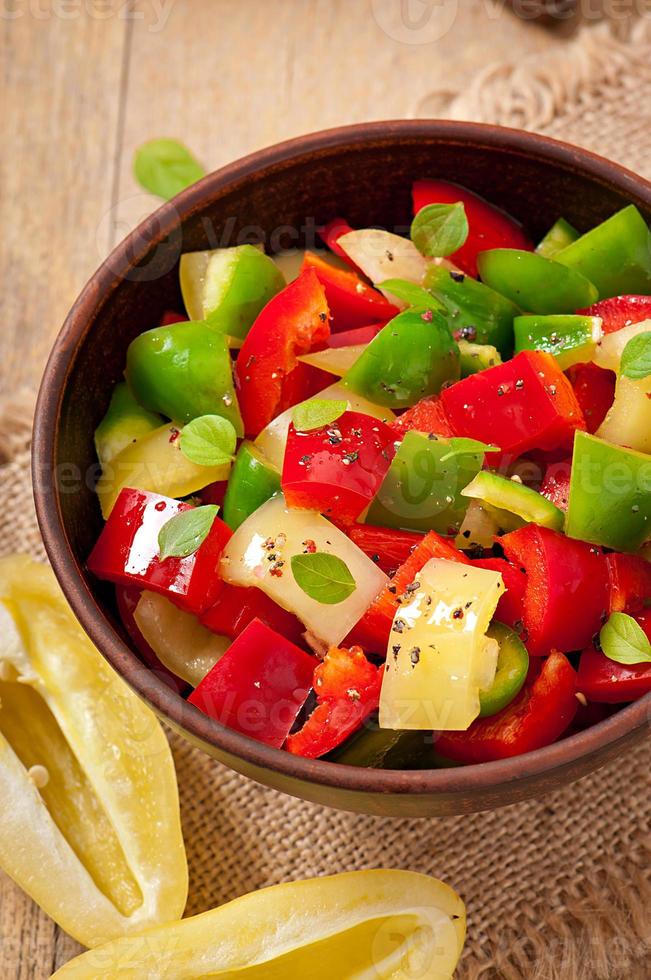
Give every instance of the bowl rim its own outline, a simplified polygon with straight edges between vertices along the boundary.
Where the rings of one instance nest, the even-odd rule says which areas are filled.
[[[37,517],[48,558],[75,616],[101,653],[144,701],[157,711],[173,728],[218,751],[251,765],[275,771],[296,781],[365,794],[436,795],[468,794],[563,769],[616,746],[647,726],[651,717],[651,693],[595,725],[531,753],[491,762],[446,769],[412,770],[388,770],[359,767],[301,757],[271,747],[224,726],[187,703],[141,662],[112,626],[85,581],[66,534],[54,478],[57,440],[64,392],[78,350],[92,328],[95,314],[129,268],[186,219],[202,208],[206,198],[233,191],[262,169],[276,171],[290,166],[301,157],[371,145],[423,139],[435,142],[479,145],[544,160],[571,169],[579,169],[595,181],[646,200],[651,210],[651,182],[592,152],[546,136],[489,124],[430,119],[374,121],[337,127],[290,139],[247,155],[215,171],[159,207],[118,244],[91,277],[73,305],[55,341],[45,367],[36,404],[32,446],[32,478]]]

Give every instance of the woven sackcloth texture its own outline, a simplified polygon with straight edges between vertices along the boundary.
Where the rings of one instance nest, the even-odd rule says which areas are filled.
[[[516,805],[497,812],[437,820],[390,820],[343,813],[287,798],[232,773],[170,734],[178,772],[191,876],[189,913],[198,912],[265,885],[313,875],[380,866],[406,868],[435,874],[455,885],[469,905],[469,937],[459,976],[464,980],[499,978],[508,980],[641,980],[651,975],[648,963],[651,944],[651,873],[649,869],[651,805],[649,782],[651,747],[647,742],[608,768],[542,800]],[[651,172],[651,140],[647,108],[651,75],[651,30],[644,20],[622,35],[607,24],[587,28],[537,64],[489,66],[464,94],[450,99],[447,115],[499,121],[539,129],[585,145],[645,173]],[[0,411],[0,552],[25,551],[44,558],[31,501],[29,473],[29,433],[23,419],[31,417],[31,392],[7,397]],[[429,99],[440,108],[441,99],[435,93],[420,100],[419,114],[426,114]]]

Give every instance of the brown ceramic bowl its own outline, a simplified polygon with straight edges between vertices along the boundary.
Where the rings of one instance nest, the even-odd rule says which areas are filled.
[[[617,757],[646,733],[651,698],[628,706],[595,727],[525,756],[478,766],[421,771],[381,771],[307,760],[262,745],[220,725],[187,704],[141,663],[118,621],[111,588],[92,579],[83,566],[103,523],[92,488],[95,471],[93,432],[107,407],[112,387],[122,374],[127,346],[137,334],[157,323],[165,309],[181,309],[177,269],[179,252],[236,243],[241,232],[257,228],[272,249],[310,242],[315,225],[342,214],[355,226],[379,225],[406,229],[410,219],[410,188],[413,178],[439,175],[470,187],[521,219],[534,236],[541,236],[560,214],[584,230],[631,201],[651,220],[651,184],[616,165],[580,149],[520,131],[457,122],[401,121],[364,124],[310,135],[253,154],[206,177],[150,216],[116,249],[89,282],[69,314],[45,370],[36,413],[33,452],[33,478],[40,527],[55,573],[78,619],[107,660],[168,724],[226,765],[258,781],[298,797],[341,808],[385,815],[442,815],[497,807],[557,789]]]

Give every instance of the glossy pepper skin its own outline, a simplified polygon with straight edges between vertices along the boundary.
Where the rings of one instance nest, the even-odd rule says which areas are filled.
[[[382,677],[382,669],[369,662],[360,647],[354,646],[349,649],[330,647],[324,660],[314,670],[313,687],[318,704],[301,729],[287,737],[286,748],[290,753],[310,758],[318,758],[333,750],[362,726],[366,718],[378,708]]]
[[[224,334],[202,321],[178,323],[144,332],[133,340],[127,351],[126,378],[139,403],[151,411],[160,413],[175,421],[186,423],[205,414],[216,414],[228,419],[234,426],[239,437],[244,433],[238,403],[234,391],[230,353]]]
[[[491,455],[491,465],[497,465],[504,457],[517,458],[532,449],[552,450],[571,447],[574,431],[585,427],[585,422],[572,387],[550,354],[544,352],[524,351],[508,362],[465,379],[442,392],[441,398],[445,412],[456,435],[470,437],[499,446],[503,453]]]
[[[333,348],[349,347],[364,344],[369,344],[386,324],[389,320],[384,320],[364,326],[358,327],[348,330],[341,331],[337,333],[332,333],[328,339],[328,347]]]
[[[571,458],[549,463],[546,469],[540,492],[544,496],[560,509],[566,512],[568,505],[572,462]]]
[[[423,284],[446,309],[448,323],[456,339],[464,339],[481,344],[493,345],[506,358],[513,352],[513,320],[520,312],[519,307],[509,299],[469,276],[432,264],[426,272]]]
[[[493,683],[488,690],[480,691],[480,717],[490,717],[495,715],[513,701],[522,688],[527,678],[529,667],[529,658],[525,647],[515,632],[499,621],[492,621],[486,635],[499,643],[499,650],[497,668]]]
[[[311,269],[315,272],[324,289],[331,318],[331,331],[347,330],[368,325],[381,320],[388,321],[398,314],[399,310],[385,298],[383,294],[371,286],[353,271],[338,268],[308,250],[304,256],[301,272]]]
[[[240,446],[229,478],[223,502],[223,520],[234,532],[243,521],[263,503],[280,490],[280,474],[265,458],[252,442],[244,441]]]
[[[424,537],[422,533],[399,530],[365,524],[354,524],[347,531],[348,535],[355,544],[363,551],[387,574],[394,574],[400,565],[404,563]]]
[[[184,611],[199,614],[214,604],[223,584],[216,572],[222,552],[232,532],[219,517],[215,518],[209,533],[197,551],[186,557],[159,558],[158,535],[163,525],[180,512],[191,509],[189,505],[154,493],[127,488],[121,492],[88,560],[88,568],[96,577],[124,586],[135,586],[165,595]]]
[[[610,659],[602,652],[590,646],[582,652],[579,664],[577,687],[590,702],[613,704],[623,703],[636,700],[651,692],[651,665],[647,662],[629,665],[621,664]],[[651,611],[647,610],[639,614],[636,618],[651,642]]]
[[[413,430],[427,434],[432,434],[446,438],[454,435],[439,395],[433,395],[422,399],[391,422],[390,426],[399,436],[403,436],[408,432]]]
[[[408,587],[417,579],[418,573],[431,558],[438,558],[465,563],[470,563],[465,555],[434,531],[430,531],[422,539],[406,560],[398,569],[393,577],[349,634],[348,641],[360,645],[365,649],[384,656],[387,650],[394,616]]]
[[[113,389],[108,410],[95,431],[94,440],[98,460],[103,468],[130,443],[154,430],[163,424],[163,419],[158,415],[147,411],[138,404],[127,383],[119,382]]]
[[[638,209],[630,204],[556,254],[555,260],[571,270],[582,274],[593,283],[598,291],[598,298],[604,299],[624,294],[651,294],[651,241],[648,227]],[[577,305],[586,306],[590,303],[582,303]]]
[[[469,236],[461,248],[449,257],[452,262],[465,272],[475,277],[477,276],[477,255],[487,249],[502,247],[525,249],[533,249],[533,244],[527,237],[519,223],[509,215],[471,191],[454,183],[439,180],[428,179],[415,181],[412,188],[413,209],[414,215],[428,204],[463,202],[469,225]]]
[[[163,665],[154,651],[143,636],[136,622],[134,614],[143,590],[133,586],[115,586],[116,601],[119,617],[130,639],[136,648],[142,660],[163,682],[178,694],[182,694],[187,691],[188,685],[183,679],[174,674]]]
[[[426,395],[438,394],[444,383],[457,380],[460,376],[459,351],[446,322],[442,315],[429,309],[412,308],[398,315],[385,326],[370,344],[343,378],[343,385],[376,404],[392,408],[410,407]]]
[[[473,565],[500,573],[505,586],[505,591],[499,600],[495,614],[495,618],[500,622],[516,630],[521,627],[521,619],[523,612],[523,603],[527,585],[526,573],[521,566],[509,562],[502,558],[496,557],[473,560]]]
[[[651,601],[651,563],[638,556],[629,554],[611,553],[606,557],[608,568],[610,585],[608,614],[615,612],[624,612],[631,615],[635,615],[642,612]]]
[[[310,510],[333,516],[344,523],[354,521],[369,504],[377,492],[389,468],[395,449],[395,435],[390,426],[359,412],[346,412],[329,425],[312,431],[299,431],[290,423],[282,473],[282,487],[288,506]]]
[[[188,699],[189,703],[222,724],[272,747],[281,748],[311,688],[315,659],[259,620],[253,620],[241,633]]]
[[[621,295],[600,301],[587,308],[578,310],[577,313],[587,315],[600,317],[602,321],[602,330],[605,335],[616,332],[621,329],[632,324],[641,322],[651,318],[651,295]]]
[[[576,698],[577,682],[576,673],[563,653],[553,651],[541,665],[533,664],[523,690],[506,708],[491,717],[477,719],[466,732],[442,732],[433,744],[436,752],[447,759],[466,764],[482,763],[521,755],[550,744],[560,737],[572,723],[580,704]]]
[[[266,626],[298,645],[303,642],[302,638],[305,628],[298,618],[281,607],[259,589],[251,587],[243,587],[225,584],[215,604],[200,616],[202,624],[217,634],[235,639],[256,618]]]
[[[614,372],[600,367],[592,363],[580,363],[572,366],[565,372],[572,386],[585,420],[587,432],[593,433],[597,431],[604,420],[614,401],[616,376]]]
[[[530,654],[537,656],[546,656],[554,649],[568,652],[584,648],[600,630],[608,609],[609,580],[606,559],[599,549],[580,541],[575,541],[556,531],[530,524],[499,538],[506,556],[511,563],[525,569],[526,585],[522,610],[523,638]]]
[[[246,434],[253,438],[277,415],[310,395],[309,379],[310,369],[297,361],[297,357],[324,346],[330,333],[328,322],[329,313],[324,291],[314,270],[307,270],[272,299],[259,315],[250,330],[239,353],[236,364],[236,376],[238,395]]]
[[[354,230],[345,218],[335,217],[318,231],[319,235],[323,241],[331,251],[357,272],[360,271],[340,245],[338,243],[338,239],[342,236]]]
[[[535,314],[563,314],[595,302],[599,294],[594,284],[578,271],[561,265],[558,261],[545,258],[541,255],[514,249],[495,249],[482,253],[478,258],[478,267],[483,282],[512,301],[522,309]]]

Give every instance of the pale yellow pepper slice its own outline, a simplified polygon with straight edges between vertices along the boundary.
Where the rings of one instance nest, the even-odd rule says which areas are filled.
[[[278,885],[245,896],[216,909],[167,927],[148,930],[141,935],[125,938],[85,954],[65,965],[53,976],[58,980],[162,980],[239,979],[244,980],[284,980],[306,978],[313,980],[406,980],[417,976],[423,980],[451,980],[465,940],[465,906],[452,888],[429,876],[407,871],[374,870],[353,872]]]
[[[180,917],[187,899],[188,873],[180,822],[178,794],[173,763],[167,740],[157,719],[108,665],[75,621],[48,567],[20,555],[0,559],[0,865],[64,930],[88,947]]]

